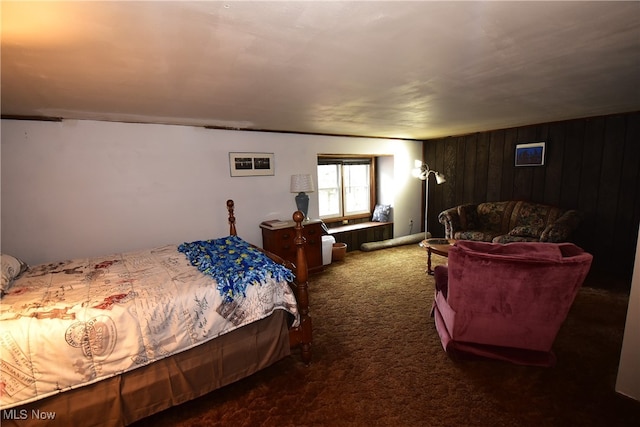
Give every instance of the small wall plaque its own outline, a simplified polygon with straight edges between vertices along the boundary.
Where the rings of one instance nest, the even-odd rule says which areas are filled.
[[[515,166],[540,166],[544,165],[545,159],[545,142],[533,143],[517,144],[515,151]]]

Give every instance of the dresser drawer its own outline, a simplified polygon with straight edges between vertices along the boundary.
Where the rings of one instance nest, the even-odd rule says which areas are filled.
[[[271,229],[262,227],[263,248],[291,262],[295,263],[296,259],[296,249],[295,240],[296,232],[293,227],[278,229]],[[322,258],[322,250],[321,245],[322,227],[320,221],[307,224],[303,224],[302,234],[306,241],[306,245],[305,249],[309,271],[312,272],[323,269]]]

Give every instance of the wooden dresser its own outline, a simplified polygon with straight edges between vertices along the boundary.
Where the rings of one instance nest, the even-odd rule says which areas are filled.
[[[294,242],[295,234],[294,225],[293,221],[284,222],[271,226],[264,223],[260,224],[262,230],[263,248],[293,263],[296,261],[296,247]],[[322,250],[322,238],[323,232],[321,220],[311,220],[303,224],[303,235],[307,241],[306,252],[309,272],[312,273],[323,270]]]

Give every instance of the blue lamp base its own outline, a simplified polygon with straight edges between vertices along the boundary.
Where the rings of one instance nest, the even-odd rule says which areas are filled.
[[[302,212],[304,214],[305,220],[309,220],[308,216],[309,196],[304,192],[299,192],[295,197],[296,205],[298,210]]]

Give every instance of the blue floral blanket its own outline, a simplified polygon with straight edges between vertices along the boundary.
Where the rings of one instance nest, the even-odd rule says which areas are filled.
[[[240,295],[245,296],[245,292],[248,285],[265,283],[266,279],[270,276],[279,281],[291,281],[295,278],[292,271],[272,260],[259,250],[237,236],[229,236],[224,238],[196,241],[179,245],[178,250],[186,255],[189,260],[199,271],[212,277],[218,282],[217,289],[224,298],[229,301]]]

